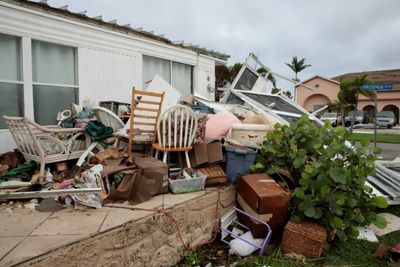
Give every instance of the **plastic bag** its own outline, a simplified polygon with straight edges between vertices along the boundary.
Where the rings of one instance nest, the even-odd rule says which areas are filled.
[[[261,246],[264,240],[265,239],[255,239],[250,231],[249,231],[244,234],[240,236],[241,237],[230,241],[229,246],[230,244],[230,248],[229,253],[231,254],[235,254],[241,256],[247,256],[251,254],[257,250],[258,248],[255,247],[249,244],[242,240],[245,240],[259,247]]]

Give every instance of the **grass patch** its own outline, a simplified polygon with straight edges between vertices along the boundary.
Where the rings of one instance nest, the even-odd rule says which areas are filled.
[[[386,134],[378,133],[377,136],[377,142],[382,143],[400,143],[400,135],[394,134]],[[363,139],[369,140],[371,142],[375,141],[374,140],[374,134],[364,133],[353,133],[351,136],[349,141],[359,141]]]

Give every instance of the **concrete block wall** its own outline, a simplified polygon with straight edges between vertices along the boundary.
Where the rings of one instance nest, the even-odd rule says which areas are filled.
[[[54,250],[41,256],[22,263],[20,266],[168,266],[175,265],[187,251],[180,240],[177,229],[169,217],[162,213],[156,213],[137,220],[133,220],[102,233],[93,236],[86,239]],[[218,219],[235,205],[236,190],[232,186],[218,190],[210,190],[204,195],[172,207],[166,211],[174,216],[178,224],[185,243],[193,247],[211,239],[216,225],[216,205],[219,194]]]

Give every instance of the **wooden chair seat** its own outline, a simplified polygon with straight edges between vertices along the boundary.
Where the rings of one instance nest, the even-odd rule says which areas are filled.
[[[166,152],[178,152],[189,151],[193,148],[192,146],[184,147],[176,147],[178,148],[173,147],[169,148],[170,147],[163,147],[158,143],[154,143],[153,145],[153,149],[155,149],[159,151]]]

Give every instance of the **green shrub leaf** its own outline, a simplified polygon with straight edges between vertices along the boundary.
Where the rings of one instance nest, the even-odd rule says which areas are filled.
[[[371,201],[379,208],[386,208],[388,207],[388,203],[386,198],[382,196],[375,196],[371,198]]]

